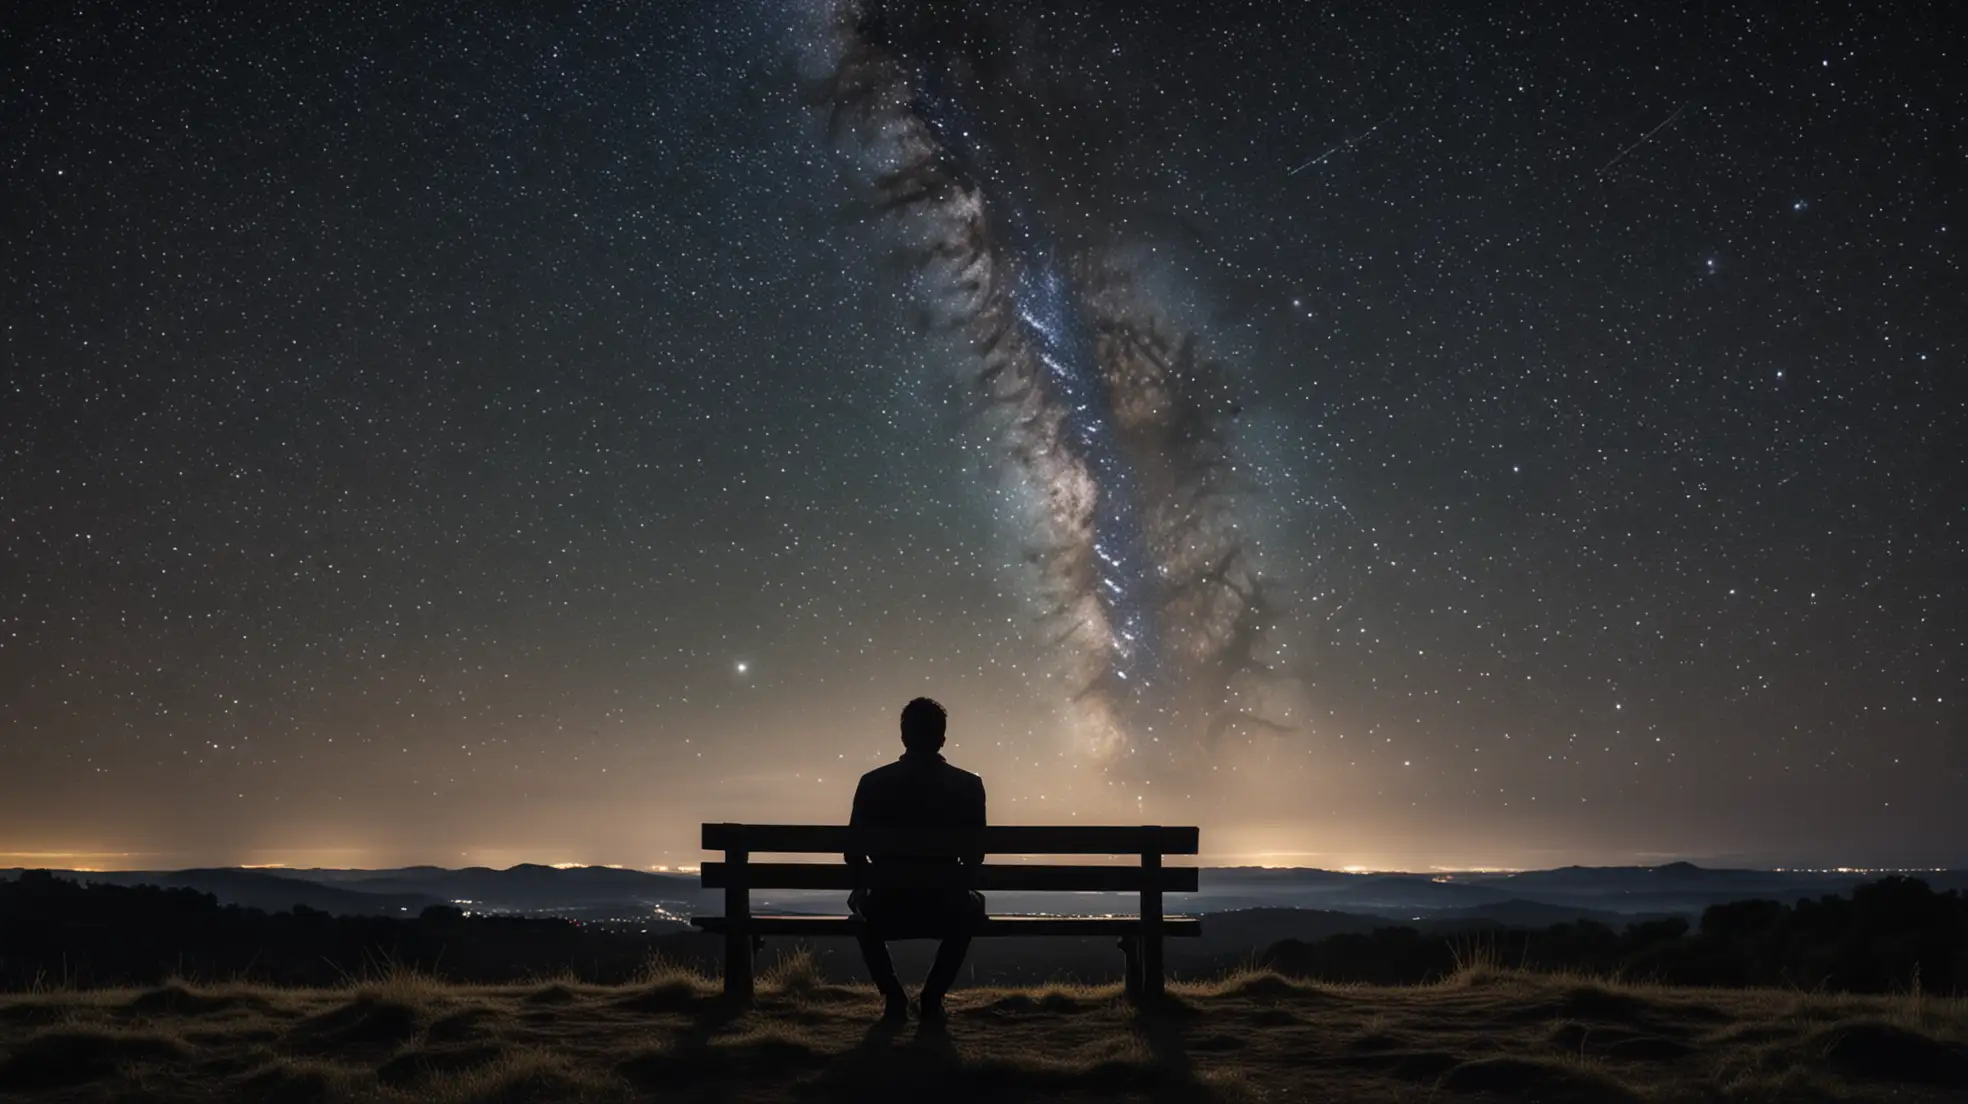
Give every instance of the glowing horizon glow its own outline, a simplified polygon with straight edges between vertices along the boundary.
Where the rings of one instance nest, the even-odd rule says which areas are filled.
[[[1220,869],[1313,870],[1354,875],[1393,874],[1424,876],[1438,883],[1450,883],[1460,876],[1497,877],[1572,866],[1591,867],[1652,868],[1685,861],[1701,867],[1757,870],[1781,873],[1865,876],[1948,872],[1951,867],[1913,864],[1809,865],[1741,860],[1696,854],[1671,858],[1658,855],[1570,853],[1552,856],[1547,863],[1506,865],[1479,861],[1465,865],[1377,860],[1318,861],[1323,852],[1259,851],[1251,852],[1210,852],[1193,857],[1193,866]],[[176,870],[210,868],[306,872],[310,870],[382,870],[427,865],[456,869],[489,865],[498,870],[532,865],[564,870],[589,869],[642,870],[656,874],[697,875],[702,863],[692,860],[634,864],[611,861],[539,861],[522,848],[500,848],[507,860],[503,865],[468,862],[453,865],[408,855],[372,856],[338,866],[229,862],[214,856],[176,856],[176,862],[140,866],[86,865],[69,862],[12,863],[13,868],[66,870],[81,873],[126,873],[138,870]],[[21,858],[76,859],[92,852],[41,851],[0,853],[0,869]],[[1095,865],[1131,863],[1127,857],[1089,856],[1081,860]],[[830,862],[827,856],[788,855],[782,861]],[[993,855],[992,862],[1026,861],[1030,856]],[[1299,861],[1277,861],[1289,857]]]

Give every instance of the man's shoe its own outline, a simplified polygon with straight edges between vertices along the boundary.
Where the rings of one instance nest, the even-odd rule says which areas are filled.
[[[927,1024],[941,1024],[947,1022],[947,1013],[941,996],[933,996],[925,995],[921,998],[919,1014],[922,1021]]]

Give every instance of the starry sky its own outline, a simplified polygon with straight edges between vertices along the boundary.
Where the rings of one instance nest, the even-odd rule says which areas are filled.
[[[693,863],[700,821],[839,821],[858,773],[893,756],[901,703],[929,693],[951,708],[951,759],[984,775],[997,821],[1201,824],[1206,862],[1417,868],[1655,862],[1968,865],[1968,463],[1964,59],[1948,4],[1006,4],[971,24],[897,30],[820,2],[151,4],[24,5],[0,27],[0,865]],[[1162,440],[1215,451],[1205,546],[1238,551],[1239,669],[1183,684],[1248,725],[1110,692],[1150,667],[1119,640],[1130,623],[1158,639],[1152,667],[1216,671],[1229,621],[1181,608],[1167,579],[1186,570],[1157,526],[1194,473]],[[1119,337],[1154,332],[1197,351],[1198,430],[1131,388]],[[999,309],[1030,364],[1073,361],[1034,421],[979,389],[995,362],[975,328]],[[959,215],[1004,290],[968,302],[923,246]],[[882,83],[843,123],[843,75],[876,46]],[[1094,644],[1058,628],[1073,583],[1099,633]],[[1076,553],[1060,493],[1097,521]],[[895,148],[922,155],[898,200]],[[1052,272],[1055,316],[1023,297]]]

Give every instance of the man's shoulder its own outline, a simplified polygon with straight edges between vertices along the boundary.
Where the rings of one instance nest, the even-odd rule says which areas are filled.
[[[861,785],[878,784],[901,773],[905,765],[899,761],[894,761],[867,771],[860,777]]]
[[[861,777],[861,785],[903,784],[904,779],[913,780],[913,784],[921,784],[924,778],[917,765],[904,760],[900,759],[866,771]],[[941,777],[944,781],[966,786],[982,786],[982,780],[979,775],[955,766],[944,760],[940,760],[931,765],[934,774]]]

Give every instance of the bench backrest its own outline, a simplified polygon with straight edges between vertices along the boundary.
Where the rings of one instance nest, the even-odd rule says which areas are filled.
[[[790,889],[838,889],[908,887],[1020,891],[1195,892],[1198,886],[1195,867],[1162,867],[1163,855],[1195,855],[1199,849],[1198,827],[1135,826],[995,826],[978,829],[911,827],[853,827],[834,825],[750,825],[719,823],[702,826],[702,848],[726,853],[727,861],[701,864],[702,885],[707,888]],[[750,861],[753,854],[857,854],[942,856],[981,853],[988,855],[1126,855],[1140,857],[1140,865],[989,864],[979,867],[886,864],[860,867],[839,863],[762,863]]]

